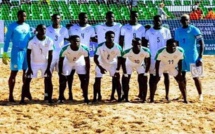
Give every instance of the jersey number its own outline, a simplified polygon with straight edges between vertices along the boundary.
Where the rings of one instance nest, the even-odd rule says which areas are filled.
[[[108,53],[107,58],[108,61],[110,59],[110,55]]]
[[[174,62],[174,60],[169,60],[169,62],[168,60],[169,64],[173,64]]]
[[[158,36],[157,38],[157,43],[159,43],[160,42],[160,38]]]
[[[55,41],[58,41],[58,37],[59,36],[55,35]]]
[[[185,45],[185,38],[183,38],[183,42]]]
[[[82,38],[84,38],[84,33],[81,33]]]
[[[141,62],[138,60],[134,60],[135,63],[139,64]]]
[[[73,61],[76,61],[76,57],[75,58],[74,56]]]
[[[133,38],[136,38],[136,33],[133,33]]]

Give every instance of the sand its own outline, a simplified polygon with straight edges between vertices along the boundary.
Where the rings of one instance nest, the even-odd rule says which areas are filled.
[[[17,102],[13,103],[8,103],[8,88],[7,81],[10,73],[9,66],[4,65],[0,62],[1,69],[0,72],[0,95],[0,133],[27,133],[52,133],[56,134],[79,133],[103,133],[108,134],[151,133],[155,134],[162,133],[168,134],[181,133],[195,133],[197,134],[204,133],[208,134],[215,133],[215,74],[214,56],[204,56],[204,77],[202,77],[204,99],[203,103],[198,101],[198,95],[192,79],[190,73],[187,76],[188,83],[187,87],[189,104],[182,103],[182,100],[173,100],[180,95],[180,93],[176,83],[173,78],[171,78],[170,91],[170,96],[171,102],[169,103],[165,101],[165,94],[163,82],[163,78],[159,83],[155,98],[156,103],[142,103],[135,98],[138,93],[138,89],[136,79],[136,73],[133,74],[130,86],[131,87],[129,97],[131,102],[127,103],[109,102],[111,87],[111,78],[106,74],[102,80],[102,89],[103,101],[95,104],[85,104],[84,105],[79,81],[76,74],[73,86],[73,95],[75,102],[67,101],[63,104],[59,104],[55,103],[51,105],[43,101],[43,94],[44,90],[43,85],[43,78],[38,78],[33,80],[31,86],[31,91],[33,99],[31,102],[27,101],[28,105],[21,105],[19,104],[22,82],[21,78],[22,72],[18,74],[14,91],[14,97]],[[53,73],[53,78],[54,89],[53,98],[56,103],[58,96],[58,82],[57,73]],[[93,96],[92,91],[94,80],[94,65],[92,62],[89,91],[89,97],[91,100]],[[66,90],[65,95],[68,99],[68,90]]]

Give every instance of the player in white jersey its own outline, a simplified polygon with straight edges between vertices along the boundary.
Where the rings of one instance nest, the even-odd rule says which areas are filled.
[[[132,47],[132,39],[135,38],[139,38],[143,40],[145,36],[145,29],[143,25],[142,27],[142,25],[138,23],[138,12],[136,11],[131,11],[130,15],[130,19],[128,24],[125,24],[125,25],[121,27],[120,43],[121,47],[122,45],[123,51],[128,49]],[[138,97],[141,98],[141,94],[139,90],[139,92]]]
[[[50,68],[51,63],[52,59],[53,46],[53,42],[49,37],[45,35],[46,31],[46,26],[42,24],[39,24],[36,29],[37,30],[37,34],[34,38],[29,41],[27,50],[27,54],[28,68],[26,73],[26,77],[24,83],[22,87],[22,92],[21,99],[20,103],[25,103],[24,99],[26,97],[31,100],[32,98],[30,92],[30,83],[32,79],[32,78],[36,78],[38,74],[38,71],[41,71],[42,74],[41,74],[44,78],[45,88],[48,94],[48,99],[49,103],[52,103],[52,97],[53,87],[51,79],[52,75]]]
[[[85,12],[81,12],[79,15],[79,22],[70,27],[69,31],[69,35],[78,35],[80,38],[80,43],[86,46],[90,49],[90,41],[97,42],[95,31],[94,27],[88,24],[88,17],[86,13]],[[83,56],[78,60],[82,60],[84,63],[84,59]],[[71,95],[72,94],[68,95],[71,96]],[[69,90],[71,90],[70,88]]]
[[[155,83],[152,87],[151,93],[152,91],[152,96],[150,96],[150,101],[153,102],[154,102],[154,97],[158,82],[159,82],[160,78],[164,72],[167,72],[175,78],[179,86],[179,88],[182,94],[185,103],[189,103],[187,101],[186,93],[185,80],[182,76],[182,61],[184,58],[184,51],[182,48],[178,47],[177,46],[177,42],[173,39],[168,39],[167,42],[166,47],[162,48],[159,50],[158,51],[155,58],[156,62],[155,69],[156,67],[156,79]]]
[[[83,91],[84,102],[88,103],[88,89],[89,73],[90,67],[89,52],[88,48],[85,46],[80,44],[80,37],[76,35],[74,35],[69,37],[70,45],[63,47],[60,53],[59,70],[59,74],[60,78],[59,83],[60,81],[59,91],[59,95],[58,102],[61,103],[65,100],[64,93],[64,91],[66,87],[66,82],[68,81],[67,77],[72,77],[72,79],[75,71],[76,71],[78,75],[81,82],[81,87]],[[83,60],[78,60],[82,57],[80,56],[84,56],[84,62],[81,61]],[[71,82],[72,84],[73,80],[73,78]]]
[[[114,22],[115,18],[114,17],[114,13],[110,11],[109,10],[106,14],[106,22],[105,24],[97,25],[95,28],[97,34],[98,44],[102,43],[106,41],[105,37],[105,33],[108,31],[113,31],[115,34],[114,42],[117,43],[119,43],[120,31],[122,25],[119,23]],[[113,84],[111,96],[110,100],[115,100],[114,96],[116,87],[115,86],[114,84]]]
[[[108,71],[110,75],[112,78],[112,85],[114,84],[117,89],[118,99],[118,101],[121,101],[121,91],[120,76],[119,71],[121,63],[121,60],[122,50],[121,46],[115,43],[114,42],[114,33],[113,31],[109,31],[105,33],[106,41],[98,45],[98,46],[96,49],[94,57],[94,61],[96,65],[96,70],[95,68],[96,76],[94,86],[94,95],[93,102],[96,102],[97,100],[97,94],[99,102],[102,98],[101,93],[101,79],[103,75],[104,74]]]
[[[94,27],[88,24],[88,17],[86,13],[82,12],[79,15],[79,23],[75,24],[74,25],[70,27],[69,31],[69,35],[78,35],[80,38],[81,44],[86,45],[89,49],[90,44],[90,40],[91,41],[97,42],[95,31]]]
[[[121,28],[122,25],[119,23],[113,21],[115,20],[114,13],[110,11],[109,10],[106,14],[106,23],[99,25],[98,24],[95,28],[97,36],[98,42],[98,44],[102,43],[106,41],[105,38],[105,33],[108,31],[113,31],[115,34],[114,42],[117,43],[119,43],[120,32]]]
[[[51,70],[54,71],[54,70],[58,71],[58,67],[59,55],[61,50],[64,45],[64,40],[68,39],[68,37],[69,37],[67,28],[63,27],[60,23],[61,23],[61,18],[59,14],[53,14],[52,17],[52,25],[48,26],[46,32],[46,36],[50,37],[54,42],[53,58],[52,61],[51,66]],[[47,100],[48,96],[47,97],[47,93],[45,90],[45,95],[44,99]],[[69,88],[71,88],[70,85]]]
[[[138,12],[136,11],[131,11],[130,18],[130,19],[129,23],[124,25],[124,27],[123,25],[121,29],[120,42],[121,47],[122,45],[123,50],[126,50],[132,47],[132,40],[133,38],[137,38],[144,39],[145,35],[145,29],[143,25],[142,27],[142,25],[138,23]]]
[[[138,74],[138,78],[139,90],[141,93],[141,98],[143,101],[144,102],[146,101],[147,91],[147,76],[144,74],[148,73],[150,65],[150,52],[148,48],[142,46],[141,43],[141,39],[139,38],[134,38],[132,41],[132,45],[133,47],[124,51],[123,54],[122,66],[124,74],[123,73],[122,82],[122,86],[124,93],[124,98],[126,102],[130,101],[128,100],[129,84],[131,75],[134,69]]]
[[[148,30],[146,32],[145,37],[146,41],[143,45],[147,47],[147,44],[149,44],[149,48],[151,53],[151,63],[149,73],[150,71],[149,87],[150,85],[150,94],[151,92],[151,86],[153,86],[155,81],[155,61],[154,59],[158,50],[161,48],[166,46],[166,41],[171,38],[171,35],[170,30],[164,27],[162,27],[162,20],[160,15],[156,15],[155,17],[154,15],[153,22],[154,26]],[[164,82],[166,93],[166,97],[167,101],[169,100],[168,96],[169,92],[169,78],[168,73],[164,72]]]

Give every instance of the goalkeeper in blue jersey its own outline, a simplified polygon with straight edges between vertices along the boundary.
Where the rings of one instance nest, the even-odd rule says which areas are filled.
[[[3,63],[7,65],[9,61],[9,57],[7,53],[8,51],[10,41],[12,41],[11,59],[10,66],[11,71],[8,83],[9,85],[9,100],[10,102],[14,102],[13,93],[13,91],[15,84],[17,72],[20,70],[23,70],[23,82],[24,80],[24,73],[27,68],[27,64],[26,51],[27,44],[31,36],[30,31],[30,26],[27,24],[25,22],[27,16],[25,11],[21,10],[19,10],[17,14],[18,21],[17,19],[17,21],[10,24],[7,31],[6,36],[4,47],[4,51],[2,61],[3,59]]]
[[[182,63],[182,76],[183,76],[185,80],[185,84],[186,84],[186,79],[185,79],[186,75],[186,72],[190,71],[190,64],[195,62],[196,66],[202,66],[202,59],[204,47],[204,43],[202,34],[198,28],[190,24],[189,25],[190,21],[189,15],[186,14],[182,15],[180,22],[181,20],[182,27],[176,29],[175,34],[175,40],[177,40],[179,44],[179,46],[183,48],[185,53],[185,58]],[[200,79],[197,77],[193,78],[193,79],[199,95],[199,100],[202,101],[203,101],[202,90],[202,85]],[[200,46],[199,51],[199,53],[197,47],[197,42]]]

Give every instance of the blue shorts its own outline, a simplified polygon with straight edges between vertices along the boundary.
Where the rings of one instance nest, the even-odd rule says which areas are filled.
[[[185,54],[185,58],[186,59],[182,60],[182,71],[189,72],[190,70],[190,64],[193,63],[195,64],[198,57],[198,53],[188,53],[190,54]]]
[[[10,69],[13,71],[26,70],[27,68],[27,53],[26,49],[19,50],[15,49],[12,49],[11,54],[11,55]]]

